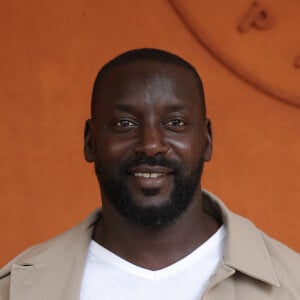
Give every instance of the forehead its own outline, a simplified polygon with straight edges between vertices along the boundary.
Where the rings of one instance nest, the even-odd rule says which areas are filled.
[[[150,61],[140,61],[138,62],[115,66],[110,69],[104,75],[97,87],[97,109],[101,109],[112,106],[115,103],[131,103],[137,105],[139,101],[143,103],[147,99],[160,106],[174,102],[180,102],[180,104],[190,106],[196,108],[201,106],[201,97],[200,88],[194,74],[184,66]]]

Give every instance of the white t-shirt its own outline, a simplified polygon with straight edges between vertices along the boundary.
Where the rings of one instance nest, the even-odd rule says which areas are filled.
[[[123,259],[92,240],[89,247],[85,269],[82,282],[80,300],[97,300],[128,299],[132,300],[137,299],[150,300],[157,299],[188,300],[200,300],[208,284],[209,279],[216,269],[223,255],[224,247],[224,242],[226,234],[224,224],[219,230],[204,243],[184,258],[169,266],[159,270],[154,271],[143,268],[133,264]]]

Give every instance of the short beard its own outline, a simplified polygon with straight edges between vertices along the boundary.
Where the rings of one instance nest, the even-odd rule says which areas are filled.
[[[154,158],[145,157],[131,162],[125,162],[120,166],[121,174],[128,176],[127,171],[129,167],[140,165],[156,165],[169,167],[175,170],[174,175],[174,188],[170,194],[169,199],[166,199],[165,203],[159,206],[143,206],[136,203],[133,198],[126,183],[121,179],[117,179],[107,173],[100,162],[95,162],[95,169],[98,180],[101,186],[101,190],[119,214],[125,217],[131,222],[140,226],[149,228],[153,228],[165,225],[173,221],[181,215],[188,207],[192,201],[200,182],[204,164],[203,160],[200,160],[197,165],[185,176],[183,166],[177,162],[171,161],[159,156]],[[144,195],[149,196],[154,195],[159,191],[155,190],[145,190]]]

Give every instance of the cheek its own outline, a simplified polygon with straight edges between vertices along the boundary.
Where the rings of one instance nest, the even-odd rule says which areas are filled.
[[[193,147],[192,143],[188,140],[184,138],[176,140],[171,140],[170,143],[174,149],[176,149],[181,152],[187,152],[190,148],[190,151]]]
[[[103,138],[96,140],[96,143],[98,158],[106,163],[111,162],[115,163],[127,156],[130,151],[131,148],[133,143],[131,139],[126,139],[107,137],[103,137]]]
[[[197,162],[200,158],[202,150],[202,147],[199,138],[195,137],[191,138],[184,137],[175,140],[173,139],[169,141],[171,147],[179,158],[189,164],[192,163]]]

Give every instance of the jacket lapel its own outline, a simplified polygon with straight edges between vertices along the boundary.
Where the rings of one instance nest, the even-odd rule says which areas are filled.
[[[205,190],[204,194],[208,195],[209,201],[205,201],[204,206],[207,211],[222,217],[222,220],[225,225],[227,233],[226,234],[226,240],[224,256],[224,265],[260,281],[276,287],[280,286],[277,276],[271,261],[270,255],[260,232],[253,223],[229,211],[223,203],[215,196]]]
[[[99,215],[98,211],[74,229],[47,243],[37,247],[37,252],[35,256],[26,258],[22,257],[22,262],[16,262],[12,265],[10,275],[11,279],[10,292],[10,300],[30,300],[34,299],[49,300],[80,300],[80,293],[82,277],[84,271],[87,253],[93,230],[93,226]],[[35,248],[29,252],[34,252]]]

